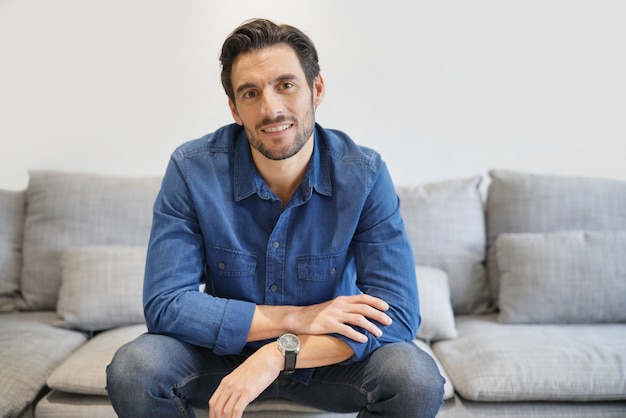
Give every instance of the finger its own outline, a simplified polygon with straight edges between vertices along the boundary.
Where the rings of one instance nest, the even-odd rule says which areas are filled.
[[[367,307],[367,308],[371,309],[371,312],[377,311],[378,312],[385,312],[389,310],[390,306],[383,300],[379,298],[370,295],[362,294],[358,294],[360,295],[347,296],[340,299],[341,303],[345,303],[351,306],[356,307],[359,309]]]
[[[376,309],[368,305],[355,305],[355,309],[354,313],[358,313],[364,317],[378,322],[384,325],[390,325],[392,322],[392,318],[384,312]]]
[[[370,306],[380,311],[387,311],[389,308],[389,304],[382,299],[371,295],[365,294],[355,295],[358,303],[362,303]]]
[[[360,343],[365,343],[369,340],[365,334],[359,332],[350,326],[346,325],[340,330],[339,334],[345,336],[345,337]]]
[[[243,401],[242,397],[231,396],[228,401],[224,408],[225,417],[226,416],[233,418],[238,418],[242,417],[244,408],[248,404]]]
[[[375,336],[378,337],[382,336],[383,332],[378,326],[363,316],[361,315],[351,315],[351,317],[344,322],[347,324],[352,325],[361,328]]]
[[[216,418],[224,416],[225,407],[231,396],[227,394],[223,394],[223,391],[221,391],[219,385],[218,388],[209,401],[209,414],[210,418]]]
[[[357,314],[351,314],[349,315],[343,315],[342,318],[337,318],[341,323],[338,333],[346,337],[362,343],[367,342],[368,338],[364,331],[368,332],[374,336],[379,337],[383,335],[383,331],[375,324],[361,315]]]

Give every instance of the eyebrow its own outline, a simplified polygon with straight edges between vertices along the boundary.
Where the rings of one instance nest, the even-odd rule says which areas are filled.
[[[275,78],[274,82],[285,81],[289,81],[298,80],[298,76],[291,74],[284,74],[286,75],[281,75]],[[241,85],[236,88],[235,93],[238,94],[247,89],[256,87],[256,84],[252,83],[245,83]]]

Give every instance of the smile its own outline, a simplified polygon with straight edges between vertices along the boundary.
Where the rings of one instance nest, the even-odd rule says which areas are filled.
[[[263,129],[263,131],[270,133],[282,132],[283,131],[291,127],[291,125],[289,124],[284,124],[286,125],[282,125],[270,128]]]

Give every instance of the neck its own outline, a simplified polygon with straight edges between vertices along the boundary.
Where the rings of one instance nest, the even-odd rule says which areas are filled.
[[[280,160],[270,160],[264,156],[251,146],[252,156],[258,171],[267,184],[271,191],[275,193],[281,200],[283,209],[290,199],[304,177],[308,164],[313,152],[314,144],[312,137],[302,148],[298,153],[288,159]]]

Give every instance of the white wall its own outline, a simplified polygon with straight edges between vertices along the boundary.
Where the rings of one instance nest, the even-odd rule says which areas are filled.
[[[525,171],[626,178],[626,1],[527,0],[429,1],[295,0],[184,0],[0,0],[0,188],[18,189],[27,186],[28,169],[56,169],[129,175],[162,174],[173,147],[231,121],[219,79],[218,53],[223,40],[233,28],[247,18],[261,16],[302,27],[316,43],[327,88],[326,100],[318,110],[318,121],[325,126],[344,130],[360,143],[376,148],[385,158],[398,185],[483,174],[490,168],[507,168]]]

